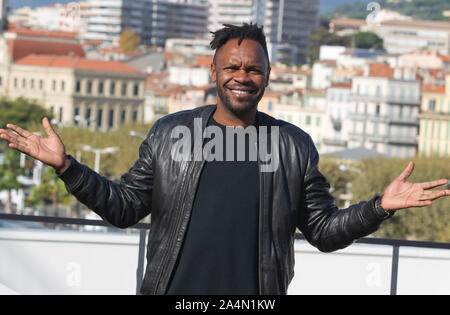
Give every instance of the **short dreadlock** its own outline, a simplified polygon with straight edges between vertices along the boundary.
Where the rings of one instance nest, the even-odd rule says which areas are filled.
[[[269,61],[269,56],[266,41],[265,35],[263,30],[264,26],[258,26],[257,24],[249,23],[243,23],[243,25],[239,26],[228,24],[223,24],[223,28],[211,33],[213,34],[213,39],[210,44],[210,47],[217,52],[217,51],[231,39],[235,38],[239,38],[238,45],[240,45],[245,38],[251,39],[256,41],[260,43],[264,50]],[[214,63],[216,57],[214,55]]]

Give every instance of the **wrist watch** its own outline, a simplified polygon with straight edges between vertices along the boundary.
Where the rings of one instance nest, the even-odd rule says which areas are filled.
[[[392,217],[394,215],[395,211],[396,210],[387,210],[383,208],[381,204],[382,202],[382,196],[380,196],[376,198],[375,203],[375,209],[378,213],[383,214],[384,214],[384,218],[382,219],[388,219]]]

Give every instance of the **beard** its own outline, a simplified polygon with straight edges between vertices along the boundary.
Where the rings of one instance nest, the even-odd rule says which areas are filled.
[[[264,94],[264,89],[259,93],[254,95],[250,101],[244,102],[238,102],[233,100],[225,91],[226,87],[218,88],[218,96],[222,103],[226,108],[230,112],[236,116],[241,117],[250,113],[256,109],[258,105]]]

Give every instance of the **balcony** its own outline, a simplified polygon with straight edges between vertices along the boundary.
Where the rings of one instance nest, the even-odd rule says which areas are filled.
[[[352,101],[359,102],[370,102],[381,103],[398,104],[402,104],[415,105],[420,106],[421,104],[421,99],[419,98],[402,97],[394,96],[382,95],[360,94],[353,94],[352,92],[351,97]]]
[[[145,261],[145,246],[149,224],[140,224],[124,231],[109,227],[105,222],[93,220],[29,216],[0,214],[0,294],[122,294],[131,295],[138,294],[142,280]],[[295,276],[289,288],[288,294],[432,294],[450,294],[450,274],[448,268],[450,261],[450,244],[383,239],[365,238],[361,239],[346,249],[327,254],[321,253],[306,242],[300,233],[295,240]],[[57,225],[58,229],[44,227],[41,223]]]
[[[418,117],[410,116],[405,116],[381,115],[369,114],[355,113],[351,113],[349,117],[353,120],[360,121],[367,121],[383,123],[390,124],[417,125],[418,127],[419,123],[419,119]]]
[[[349,135],[350,139],[359,141],[364,140],[376,143],[396,144],[407,145],[417,145],[417,141],[416,136],[411,137],[407,137],[399,135],[385,135],[369,133],[359,132],[350,132]]]

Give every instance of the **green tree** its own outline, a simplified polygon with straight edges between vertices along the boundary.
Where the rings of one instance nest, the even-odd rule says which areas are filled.
[[[384,48],[383,43],[383,39],[376,34],[371,32],[359,32],[355,34],[354,34],[352,38],[353,42],[355,48],[372,49],[381,50]]]
[[[335,34],[329,32],[329,28],[324,26],[326,25],[322,25],[314,30],[311,34],[310,39],[309,37],[308,53],[307,55],[309,64],[312,64],[319,59],[320,51],[320,46],[324,45],[335,46],[344,46],[349,47],[351,44],[351,38],[348,36],[339,36]]]
[[[21,98],[13,101],[2,98],[0,101],[0,127],[5,128],[6,123],[10,123],[18,125],[23,128],[28,129],[33,124],[40,123],[43,117],[47,117],[51,120],[52,115],[42,107],[32,101]]]
[[[432,206],[420,209],[420,208],[401,210],[392,218],[383,224],[380,229],[374,234],[379,237],[428,241],[445,242],[450,242],[450,200],[446,197],[433,202]],[[358,202],[362,200],[369,200],[376,194],[382,195],[384,190],[390,182],[398,176],[406,166],[410,160],[404,159],[367,159],[362,161],[358,168],[362,170],[364,174],[353,181],[352,189],[353,197],[353,202]],[[423,182],[443,178],[450,178],[450,165],[447,158],[434,157],[426,158],[422,157],[414,159],[415,165],[415,169],[412,175],[408,181],[415,182]]]
[[[139,46],[141,39],[138,35],[131,30],[129,29],[125,29],[120,35],[119,44],[121,49],[122,49],[127,52],[131,52],[136,50]]]
[[[26,201],[26,205],[35,207],[40,206],[43,210],[43,214],[49,216],[58,216],[58,210],[62,204],[64,206],[69,206],[72,200],[72,196],[68,193],[63,182],[58,178],[54,170],[50,167],[46,167],[43,172],[42,180],[40,185],[32,188],[31,194],[27,197]],[[51,202],[52,206],[52,210],[51,212],[47,209],[46,204]]]
[[[358,175],[357,173],[350,171],[340,171],[340,164],[338,160],[331,158],[321,158],[319,165],[319,169],[329,182],[331,188],[330,190],[339,208],[344,206],[345,199],[341,197],[348,192],[349,185]]]
[[[19,189],[23,186],[18,181],[16,177],[23,174],[23,170],[20,166],[19,158],[20,154],[16,151],[11,150],[7,150],[4,155],[4,164],[0,166],[0,191],[7,190],[8,196],[5,208],[5,213],[12,213],[12,190]]]

